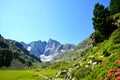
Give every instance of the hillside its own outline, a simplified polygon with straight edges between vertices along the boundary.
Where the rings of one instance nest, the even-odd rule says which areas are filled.
[[[89,43],[89,39],[87,39],[80,43],[74,51],[71,52],[75,53],[70,55],[72,56],[67,57],[67,59],[64,58],[62,61],[58,62],[52,64],[48,62],[44,63],[40,63],[40,64],[42,68],[35,68],[35,70],[29,70],[29,73],[31,76],[37,74],[35,75],[42,75],[46,76],[51,79],[55,80],[59,79],[66,80],[72,80],[70,79],[77,80],[105,80],[107,79],[114,80],[119,77],[120,69],[120,54],[119,56],[120,50],[120,28],[118,28],[118,29],[114,31],[109,39],[102,42],[98,44],[94,47],[91,46],[91,43]],[[16,41],[7,40],[5,39],[1,36],[0,39],[0,50],[1,56],[0,54],[1,64],[1,69],[5,67],[2,66],[6,66],[10,69],[25,69],[29,66],[36,65],[34,64],[38,63],[36,59],[29,57],[31,56],[24,56],[26,55],[22,52],[26,52],[24,51],[24,47],[22,51],[22,45],[20,50],[20,45],[15,45]],[[16,76],[22,75],[22,73],[18,73]],[[6,74],[5,73],[3,78],[2,76],[1,78],[5,79]],[[26,71],[24,71],[25,74],[28,73],[27,69]],[[6,58],[3,59],[3,53]],[[5,72],[10,72],[9,70]],[[37,76],[36,77],[39,79],[39,77]],[[23,76],[21,79],[24,78]],[[11,76],[13,76],[12,73]],[[85,55],[80,55],[83,54]],[[33,59],[32,61],[30,60]],[[1,73],[3,72],[2,70]],[[14,78],[16,77],[11,77]],[[82,48],[82,52],[81,50]],[[23,62],[24,60],[24,64]],[[30,65],[29,63],[30,61]],[[47,64],[47,68],[46,66]],[[28,76],[27,78],[29,78]]]
[[[39,58],[38,58],[33,55],[29,54],[29,52],[18,42],[13,40],[9,40],[5,39],[0,35],[0,67],[4,69],[6,68],[13,69],[25,69],[31,66],[37,65],[38,62],[40,62]]]
[[[120,28],[118,28],[118,29],[114,31],[109,39],[104,41],[105,42],[100,43],[95,47],[90,50],[87,54],[80,58],[79,59],[79,63],[75,65],[74,65],[71,67],[67,68],[65,74],[61,74],[58,76],[56,76],[60,78],[62,75],[62,78],[68,79],[66,78],[77,80],[100,80],[98,79],[103,80],[113,80],[120,76],[119,73],[120,73],[119,69],[120,71],[120,53],[119,55],[120,51]],[[115,73],[110,73],[113,72]]]
[[[92,47],[88,50],[87,54],[83,55],[83,56],[76,59],[72,61],[63,61],[52,64],[48,63],[50,62],[42,63],[40,64],[43,65],[48,65],[47,69],[46,67],[41,68],[37,68],[33,70],[27,70],[23,71],[25,75],[26,74],[30,74],[30,76],[27,76],[26,79],[23,75],[23,73],[15,71],[13,72],[17,72],[16,76],[15,78],[12,73],[11,76],[9,79],[16,79],[16,77],[17,77],[24,80],[30,79],[31,78],[29,77],[33,75],[32,79],[38,79],[43,80],[40,78],[45,78],[43,76],[47,76],[46,77],[53,80],[114,80],[120,76],[119,74],[120,72],[120,39],[120,28],[118,28],[118,29],[114,31],[109,39],[104,41],[104,42],[99,43],[96,47]],[[1,79],[6,79],[6,73],[10,73],[11,71],[7,70],[5,74],[4,71],[0,71],[2,73],[4,73],[3,77],[0,78]],[[80,48],[80,46],[79,46],[81,43],[77,46],[79,47],[75,50],[79,50]],[[19,77],[20,74],[23,77]],[[75,55],[77,54],[79,53],[75,53]],[[42,76],[38,76],[40,75],[44,75]],[[6,47],[4,46],[3,46],[1,47]],[[86,40],[85,41],[86,43]],[[37,76],[34,76],[35,75]]]
[[[27,44],[23,42],[19,42],[14,40],[6,39],[0,35],[0,80],[120,80],[120,0],[110,0],[109,5],[107,8],[105,4],[105,6],[98,2],[95,5],[93,11],[92,20],[94,32],[86,39],[81,42],[76,46],[73,44],[62,44],[59,42],[55,40],[49,39],[48,42],[39,40],[40,41],[34,41],[28,44]],[[76,39],[81,37],[77,36],[82,34],[79,31],[83,29],[78,30],[78,35],[74,36],[72,36],[72,32],[76,32],[75,29],[76,24],[71,26],[73,30],[71,31],[69,25],[67,29],[62,29],[63,26],[59,29],[54,21],[52,22],[54,22],[56,26],[55,25],[56,32],[59,32],[59,30],[62,30],[63,32],[60,31],[60,36],[56,35],[52,30],[54,28],[50,28],[49,23],[46,23],[48,27],[44,27],[47,29],[42,29],[40,24],[38,28],[34,27],[33,28],[39,31],[34,32],[40,33],[35,35],[31,32],[35,30],[27,30],[31,28],[30,27],[26,29],[22,30],[28,33],[30,31],[31,35],[27,35],[26,39],[34,40],[33,38],[37,36],[37,38],[43,35],[43,36],[48,37],[44,34],[47,33],[51,34],[49,33],[55,34],[57,39],[63,35],[64,35],[66,40],[69,39],[69,36],[65,35],[65,33],[69,34],[70,33],[72,39],[78,40]],[[85,25],[88,20],[86,19],[85,23],[82,25],[86,32],[90,29]],[[58,11],[59,11],[63,10],[56,7],[55,7]],[[84,9],[86,12],[89,7],[90,10],[90,6]],[[66,9],[65,12],[67,12],[67,8],[63,7],[61,7]],[[76,12],[70,9],[72,8],[69,8],[72,12]],[[16,37],[20,37],[21,33]],[[46,16],[44,20],[46,21],[47,19]],[[43,30],[44,33],[39,32]],[[49,10],[54,10],[54,8],[53,8]],[[65,18],[61,18],[62,21]],[[65,19],[66,21],[70,23],[69,21]],[[76,23],[75,19],[70,19],[75,21]],[[4,32],[8,32],[10,31],[2,31]],[[75,14],[70,16],[75,16]],[[56,20],[53,16],[52,18]],[[64,23],[60,22],[58,22],[62,24]],[[64,26],[64,28],[65,28],[68,26]],[[49,37],[54,37],[49,35]],[[30,36],[32,38],[27,38]],[[17,26],[19,27],[18,29],[22,27]],[[77,9],[79,6],[75,8]],[[4,30],[3,27],[1,28]],[[39,7],[38,4],[37,7]],[[51,23],[49,19],[48,20]],[[78,18],[80,17],[75,17]],[[17,35],[17,30],[16,33]]]
[[[88,38],[84,40],[78,44],[74,50],[70,51],[69,50],[67,51],[60,52],[59,54],[54,57],[53,58],[51,61],[52,62],[65,61],[70,62],[76,60],[80,58],[88,52],[92,47],[92,43],[91,43],[89,38]]]

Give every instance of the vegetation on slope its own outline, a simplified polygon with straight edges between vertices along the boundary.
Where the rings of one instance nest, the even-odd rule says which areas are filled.
[[[116,30],[109,39],[110,40],[105,40],[105,41],[99,44],[94,48],[86,55],[81,58],[83,58],[86,60],[79,66],[81,67],[77,69],[72,72],[71,75],[75,77],[76,79],[76,80],[80,79],[81,80],[81,79],[86,80],[99,80],[101,78],[104,80],[108,78],[107,76],[108,72],[120,67],[120,65],[116,63],[116,60],[120,60],[120,53],[119,55],[120,51],[120,28]],[[91,61],[90,57],[94,57],[93,58]],[[114,79],[109,79],[112,80]]]
[[[111,15],[110,16],[110,11],[107,6],[107,8],[106,8],[101,4],[97,3],[96,5],[95,3],[94,12],[93,10],[94,17],[92,18],[93,22],[93,24],[95,31],[92,35],[91,38],[94,39],[93,44],[94,45],[95,45],[100,42],[102,42],[110,37],[111,33],[118,28],[116,27],[118,26],[113,25],[113,19]]]
[[[114,31],[109,39],[104,41],[104,42],[99,43],[96,47],[92,48],[87,54],[82,57],[77,59],[77,60],[73,61],[73,63],[66,68],[65,66],[65,68],[61,67],[60,66],[61,62],[60,65],[58,62],[57,66],[55,65],[53,65],[54,69],[58,67],[60,67],[61,71],[60,71],[56,74],[56,78],[54,79],[66,79],[83,80],[113,80],[117,79],[120,75],[120,53],[119,55],[120,51],[120,28],[118,28],[118,29]],[[110,75],[112,71],[113,72],[115,72],[111,74],[113,75]],[[68,63],[65,64],[68,65]],[[76,63],[74,62],[76,61]]]
[[[120,0],[110,0],[110,14],[113,15],[120,12]]]
[[[72,67],[66,69],[66,74],[63,75],[61,74],[57,77],[66,79],[83,80],[102,80],[119,80],[120,76],[120,54],[119,56],[120,50],[120,28],[118,28],[120,24],[119,25],[119,20],[120,18],[119,13],[112,15],[110,15],[110,11],[107,7],[106,9],[102,4],[97,3],[95,6],[94,10],[94,14],[93,23],[95,31],[91,36],[91,41],[92,39],[93,44],[95,47],[90,50],[89,51],[87,54],[80,58],[80,57],[75,61],[78,61],[78,64]],[[112,5],[116,6],[115,5],[115,4],[111,4]],[[60,75],[64,76],[62,77],[60,77]],[[116,0],[116,2],[119,1],[117,0]],[[116,24],[117,22],[117,26]],[[62,70],[61,72],[63,72]]]
[[[14,80],[18,79],[27,80],[44,80],[47,78],[44,78],[45,76],[54,80],[60,79],[64,80],[72,80],[70,79],[77,80],[120,80],[120,34],[120,28],[118,28],[120,25],[119,23],[120,19],[120,14],[118,8],[115,7],[116,5],[119,6],[119,0],[111,0],[110,6],[110,10],[102,5],[98,3],[95,5],[93,23],[95,31],[90,39],[94,41],[93,42],[94,47],[91,46],[91,44],[86,45],[86,42],[88,41],[82,41],[85,42],[85,47],[81,42],[78,46],[74,51],[66,53],[67,54],[69,54],[69,56],[61,60],[61,62],[53,63],[51,64],[50,62],[42,63],[43,67],[42,69],[39,68],[35,70],[28,71],[21,70],[23,71],[15,71],[15,73],[17,74],[13,74],[10,72],[14,72],[14,71],[6,70],[5,74],[4,71],[0,71],[0,75],[3,77],[0,77],[1,80],[7,80],[5,79]],[[25,56],[29,54],[23,54],[24,50],[23,49],[21,53],[21,49],[20,44],[18,48],[16,44],[11,46],[10,45],[6,40],[4,40],[1,36],[0,38],[0,67],[5,66],[10,67],[11,65],[16,66],[16,65],[25,67],[31,65],[31,63],[34,62],[36,62],[36,60],[32,60],[32,62],[31,61],[31,56]],[[10,77],[7,78],[8,74]],[[27,63],[30,62],[30,64]],[[82,47],[82,51],[81,49]]]
[[[0,34],[0,68],[5,69],[5,67],[11,69],[24,69],[29,67],[27,66],[33,66],[37,64],[38,61],[39,63],[39,59],[38,59],[34,56],[29,54],[29,52],[23,48],[23,46],[19,43],[15,41],[9,40],[4,39]]]

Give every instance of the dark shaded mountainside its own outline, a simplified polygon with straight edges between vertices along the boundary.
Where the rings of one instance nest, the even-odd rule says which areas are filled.
[[[7,67],[11,69],[23,69],[28,68],[28,67],[33,65],[37,65],[38,62],[40,62],[39,58],[36,57],[36,56],[29,54],[29,52],[18,42],[13,40],[9,40],[5,39],[0,35],[0,67],[4,67],[3,68]]]

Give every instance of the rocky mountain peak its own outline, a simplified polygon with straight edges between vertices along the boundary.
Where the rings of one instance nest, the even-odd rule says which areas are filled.
[[[23,42],[20,43],[25,47],[23,48],[25,48],[32,54],[40,58],[41,60],[42,58],[44,62],[44,60],[47,61],[48,60],[49,61],[51,57],[52,56],[53,56],[61,51],[66,50],[70,50],[75,49],[75,45],[71,44],[65,44],[65,45],[60,43],[60,42],[57,41],[50,38],[48,41],[49,42],[38,40],[40,41],[34,41],[28,44],[26,44]]]

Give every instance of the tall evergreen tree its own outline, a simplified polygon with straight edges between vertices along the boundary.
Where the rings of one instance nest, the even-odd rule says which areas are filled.
[[[106,39],[108,39],[111,34],[111,33],[117,28],[112,25],[113,20],[110,16],[110,12],[108,8],[106,8],[101,4],[97,3],[96,5],[95,3],[94,12],[93,10],[94,17],[92,18],[93,22],[93,24],[95,31],[93,34],[94,40],[95,38],[95,43],[98,43],[104,41]]]
[[[120,0],[111,0],[110,3],[110,14],[112,15],[116,13],[120,12]]]
[[[94,8],[93,15],[94,13],[94,17],[92,18],[93,22],[93,27],[94,25],[95,32],[99,32],[99,34],[104,35],[105,34],[108,27],[109,27],[107,23],[107,19],[110,15],[110,13],[107,7],[106,9],[102,4],[97,3]],[[106,38],[107,38],[107,36],[103,36]],[[101,40],[103,40],[102,38]],[[96,34],[96,36],[97,36],[97,35]],[[98,36],[99,36],[99,35],[98,34]]]

